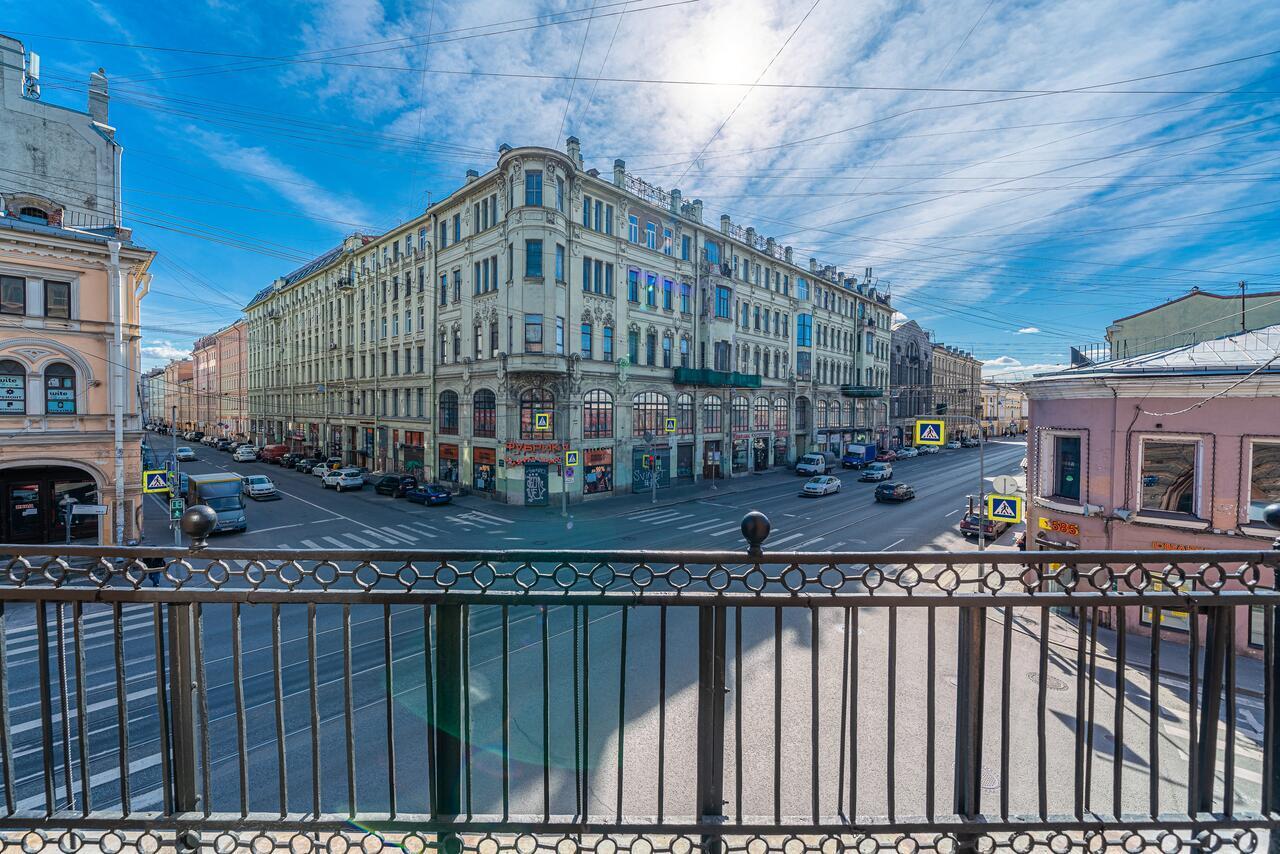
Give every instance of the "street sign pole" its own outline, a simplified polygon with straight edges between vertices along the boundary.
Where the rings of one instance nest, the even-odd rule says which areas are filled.
[[[176,455],[177,445],[177,406],[173,406],[172,411],[172,420],[173,428],[171,432],[172,438],[172,453],[173,471],[170,494],[171,499],[177,497],[174,492],[180,490],[180,465]],[[170,524],[173,534],[175,547],[181,547],[181,529],[170,513]]]

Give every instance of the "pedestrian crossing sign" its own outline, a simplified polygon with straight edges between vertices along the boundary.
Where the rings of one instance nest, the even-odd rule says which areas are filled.
[[[579,459],[579,451],[575,450],[567,450],[565,453],[565,466],[570,468],[578,465]]]
[[[915,421],[915,445],[922,445],[941,446],[946,444],[945,431],[945,421],[941,420],[920,419]]]
[[[986,516],[988,520],[1010,523],[1020,523],[1023,519],[1023,498],[1019,496],[992,494],[986,496]]]
[[[677,418],[673,417],[665,417],[665,432],[669,434],[677,432]]]
[[[534,415],[534,427],[535,431],[545,432],[551,430],[551,414],[544,412],[536,412]]]
[[[143,493],[156,493],[169,491],[169,487],[168,472],[164,470],[149,470],[143,472]]]

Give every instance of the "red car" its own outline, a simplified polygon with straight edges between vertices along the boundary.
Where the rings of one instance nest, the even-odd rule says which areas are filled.
[[[877,462],[892,462],[897,460],[897,454],[892,450],[881,450],[875,458]]]

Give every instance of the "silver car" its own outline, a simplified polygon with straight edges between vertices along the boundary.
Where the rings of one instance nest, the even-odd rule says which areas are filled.
[[[256,499],[278,498],[274,484],[269,477],[262,475],[250,475],[242,480],[242,491],[244,495]]]
[[[330,470],[322,476],[324,489],[332,487],[339,492],[349,489],[363,489],[365,483],[362,470],[356,468],[340,468]]]
[[[828,475],[821,475],[810,478],[804,485],[801,494],[805,496],[818,496],[836,493],[840,490],[841,482],[839,478]]]

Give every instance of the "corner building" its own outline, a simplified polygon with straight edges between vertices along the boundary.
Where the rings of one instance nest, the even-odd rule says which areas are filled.
[[[558,501],[564,490],[574,502],[708,478],[730,478],[792,463],[797,455],[883,434],[890,331],[889,296],[815,260],[799,267],[791,249],[721,216],[718,230],[704,225],[702,203],[645,183],[616,161],[611,177],[584,167],[577,139],[570,137],[565,150],[501,147],[496,168],[482,176],[471,170],[463,187],[383,238],[351,237],[337,250],[265,289],[249,306],[250,416],[266,440],[297,436],[300,423],[321,437],[359,418],[364,442],[341,446],[347,459],[381,468],[424,471],[428,478],[511,503],[536,504]],[[566,479],[562,464],[567,449],[581,451],[581,465]],[[305,343],[319,329],[320,375],[307,369],[317,351]],[[411,257],[408,282],[397,259]],[[345,366],[326,352],[351,353]],[[332,393],[333,382],[346,383],[346,395]],[[421,447],[396,440],[410,432]],[[336,298],[343,286],[359,294]]]

